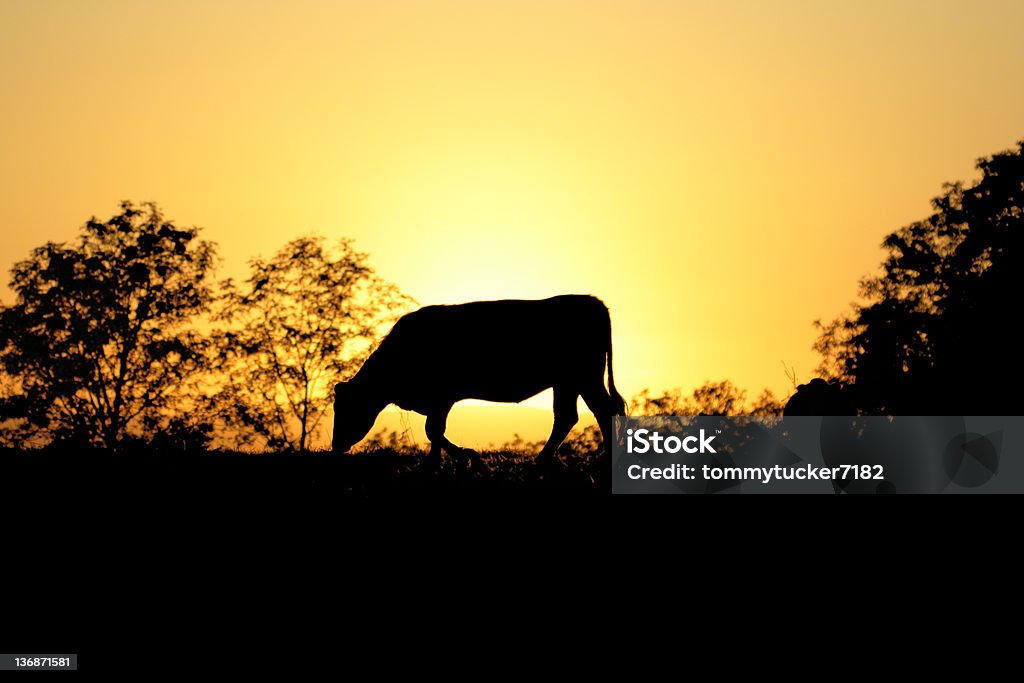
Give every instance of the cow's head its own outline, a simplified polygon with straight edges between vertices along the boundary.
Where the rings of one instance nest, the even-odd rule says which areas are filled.
[[[344,453],[365,437],[372,427],[379,411],[372,408],[359,390],[348,382],[340,382],[335,387],[334,414],[334,427],[332,441],[332,450],[336,453]]]

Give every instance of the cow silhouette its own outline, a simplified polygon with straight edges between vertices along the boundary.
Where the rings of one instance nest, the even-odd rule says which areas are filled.
[[[551,435],[538,457],[549,460],[578,420],[577,400],[580,395],[595,415],[606,445],[611,441],[613,416],[625,414],[625,403],[613,384],[611,324],[608,309],[600,299],[587,295],[564,295],[541,300],[501,300],[425,307],[402,317],[350,381],[335,386],[333,451],[343,453],[367,435],[378,415],[389,403],[425,415],[431,457],[440,457],[443,450],[451,454],[465,452],[445,437],[447,415],[457,401],[470,398],[496,402],[517,403],[552,387],[554,420]],[[603,383],[607,358],[608,388]]]

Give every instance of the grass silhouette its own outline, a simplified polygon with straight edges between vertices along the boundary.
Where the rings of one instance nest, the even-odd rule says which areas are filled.
[[[452,493],[482,494],[536,492],[595,494],[610,491],[610,469],[606,457],[598,452],[563,452],[547,464],[538,463],[531,452],[493,450],[432,461],[423,450],[378,448],[338,456],[327,451],[252,453],[224,451],[171,452],[149,449],[128,452],[46,449],[31,451],[11,449],[0,450],[0,467],[6,475],[0,480],[0,495],[16,495],[22,498],[64,496],[83,500],[134,491],[140,495],[221,496],[363,496],[393,493],[447,494]]]

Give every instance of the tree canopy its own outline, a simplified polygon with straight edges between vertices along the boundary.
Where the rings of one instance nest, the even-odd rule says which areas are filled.
[[[322,237],[304,237],[291,241],[269,259],[253,259],[250,264],[251,275],[240,287],[226,282],[224,305],[217,319],[226,326],[219,332],[220,367],[225,385],[219,400],[223,413],[237,430],[254,435],[273,448],[306,450],[332,405],[334,384],[352,374],[389,322],[393,321],[411,302],[395,286],[381,280],[369,265],[367,255],[355,250],[350,240],[343,240],[331,248]]]
[[[213,244],[198,239],[198,228],[180,228],[164,218],[156,204],[122,202],[119,213],[108,220],[89,219],[74,243],[46,243],[13,267],[10,286],[17,296],[14,304],[0,308],[0,368],[13,380],[0,403],[0,422],[18,422],[24,432],[44,440],[56,439],[116,449],[127,437],[151,437],[175,419],[172,411],[188,394],[188,385],[205,366],[205,341],[191,326],[192,319],[206,311],[213,297],[210,279],[215,254]]]
[[[879,275],[861,281],[863,302],[854,306],[852,313],[824,325],[816,347],[823,355],[823,373],[850,386],[860,412],[894,414],[1020,414],[1024,405],[1021,390],[1023,364],[1016,331],[1024,278],[1024,141],[1015,149],[977,160],[981,178],[969,187],[961,182],[946,185],[943,194],[933,200],[934,214],[889,234],[882,243],[887,255]]]

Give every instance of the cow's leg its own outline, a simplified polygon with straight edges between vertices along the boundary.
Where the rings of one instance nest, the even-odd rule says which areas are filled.
[[[438,406],[428,414],[425,426],[427,437],[430,442],[430,457],[439,461],[442,454],[442,449],[454,455],[467,452],[466,450],[454,444],[445,437],[446,420],[453,405]]]
[[[577,400],[579,395],[577,391],[568,389],[564,387],[556,386],[553,391],[553,405],[554,419],[552,432],[547,442],[537,457],[540,462],[551,460],[555,452],[578,421]]]
[[[613,402],[610,395],[603,385],[603,377],[601,382],[589,385],[581,393],[584,400],[595,416],[602,434],[602,439],[605,450],[610,453],[613,434]]]

